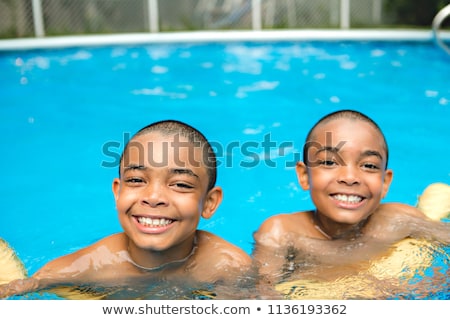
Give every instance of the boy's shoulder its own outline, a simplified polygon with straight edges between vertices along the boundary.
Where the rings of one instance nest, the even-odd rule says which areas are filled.
[[[311,220],[312,212],[310,211],[299,211],[301,212],[287,213],[282,213],[271,216],[265,220],[263,222],[253,236],[256,242],[260,243],[273,241],[277,243],[288,234],[303,233],[308,234],[308,230],[312,223],[312,218]]]
[[[379,205],[370,218],[364,229],[364,233],[374,238],[392,242],[398,241],[411,234],[413,225],[416,225],[427,219],[425,214],[415,207],[406,204],[398,203],[384,203]]]
[[[251,258],[244,250],[221,237],[210,232],[203,230],[198,230],[197,233],[198,249],[200,257],[208,257],[208,259],[216,259],[219,261],[225,261],[236,262],[245,265],[251,263]]]
[[[234,281],[244,274],[249,271],[252,263],[251,257],[247,253],[237,246],[214,234],[203,230],[197,230],[197,251],[195,257],[195,266],[192,270],[191,276],[202,282],[206,281],[212,283]]]
[[[103,256],[107,251],[111,254],[115,254],[120,251],[126,250],[127,240],[125,233],[121,232],[106,236],[83,248],[69,255],[74,257],[78,256],[82,256],[88,254],[94,256],[98,253],[102,253]]]
[[[118,254],[120,252],[127,249],[127,239],[125,234],[122,232],[110,235],[109,235],[73,253],[71,260],[74,260],[81,257],[85,257],[88,258],[94,262],[103,263],[102,260],[111,260],[111,257],[116,257]]]
[[[286,231],[291,230],[299,230],[299,226],[301,228],[302,225],[306,225],[311,223],[311,219],[312,213],[311,211],[299,211],[301,212],[285,213],[281,213],[271,216],[265,220],[263,222],[260,226],[258,230],[261,231],[269,231],[274,229],[281,229]]]
[[[375,210],[375,215],[381,216],[386,218],[407,217],[411,217],[426,218],[425,214],[415,207],[407,204],[393,202],[391,203],[386,203],[380,204],[376,211]]]
[[[113,234],[104,237],[99,240],[91,245],[90,247],[95,248],[102,247],[100,246],[105,246],[112,251],[118,251],[126,249],[127,241],[127,237],[124,232],[121,232]]]
[[[124,250],[125,236],[121,232],[101,239],[94,243],[81,249],[66,255],[61,256],[49,262],[39,270],[38,270],[34,276],[39,279],[53,279],[57,280],[70,274],[73,274],[74,282],[76,279],[87,279],[92,276],[95,272],[96,266],[107,266],[112,265],[111,262],[121,262],[123,261],[117,253],[122,250]]]

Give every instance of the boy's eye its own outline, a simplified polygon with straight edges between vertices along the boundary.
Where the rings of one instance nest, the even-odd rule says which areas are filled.
[[[195,187],[190,184],[183,182],[175,182],[171,184],[172,187],[177,190],[187,191],[192,189]]]
[[[134,177],[129,177],[131,178],[126,178],[125,181],[126,183],[133,184],[137,184],[144,183],[144,180],[142,178]]]
[[[379,169],[379,166],[373,163],[364,163],[363,166],[364,168],[372,170],[376,170]]]
[[[329,160],[323,160],[319,161],[319,164],[323,166],[333,166],[337,165],[337,162],[333,160],[327,159]]]
[[[185,183],[176,183],[174,184],[176,187],[188,189],[192,189],[194,187]]]

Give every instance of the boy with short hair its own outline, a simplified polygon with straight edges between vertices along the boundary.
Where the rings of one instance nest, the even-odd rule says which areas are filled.
[[[364,114],[353,110],[341,110],[325,116],[314,125],[307,136],[303,151],[303,162],[297,162],[296,171],[299,183],[304,190],[308,190],[315,206],[313,210],[296,212],[291,214],[279,214],[266,219],[254,235],[255,243],[254,257],[259,266],[260,273],[266,283],[273,286],[295,275],[299,278],[330,279],[356,273],[369,260],[383,255],[394,244],[408,237],[432,239],[450,244],[450,224],[429,220],[418,208],[398,203],[380,204],[387,193],[394,173],[388,167],[388,147],[384,136],[377,124]],[[343,297],[336,293],[336,297]]]
[[[216,185],[216,160],[214,152],[203,134],[189,125],[178,121],[169,120],[154,123],[138,131],[126,145],[121,158],[118,178],[114,179],[112,186],[120,223],[124,232],[109,236],[85,248],[47,263],[30,278],[14,281],[0,287],[0,297],[35,291],[49,290],[58,293],[64,297],[126,299],[131,298],[168,299],[167,295],[174,294],[172,298],[195,297],[195,289],[215,290],[215,286],[234,284],[248,271],[252,259],[242,249],[211,233],[197,229],[201,217],[208,219],[214,214],[222,199],[222,189]],[[221,298],[219,292],[208,292],[205,296]],[[62,286],[78,287],[82,289],[66,291]],[[91,293],[78,295],[79,290]]]

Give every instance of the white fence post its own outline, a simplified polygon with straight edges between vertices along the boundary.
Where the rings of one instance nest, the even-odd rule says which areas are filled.
[[[32,4],[33,20],[35,36],[38,37],[44,37],[45,35],[44,23],[43,19],[42,8],[41,0],[32,0]]]
[[[252,15],[252,29],[255,30],[261,30],[262,26],[262,22],[261,19],[262,15],[261,10],[261,0],[252,0],[252,9],[251,7]]]
[[[159,15],[158,4],[158,0],[148,0],[148,15],[150,32],[155,33],[159,32]]]
[[[373,0],[372,11],[372,18],[374,23],[378,24],[381,22],[382,8],[382,0]]]
[[[340,25],[341,29],[349,29],[350,27],[350,0],[341,0],[340,13],[340,17],[341,17],[340,21]]]

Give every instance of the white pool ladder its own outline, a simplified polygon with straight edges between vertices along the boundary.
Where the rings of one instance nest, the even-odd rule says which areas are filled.
[[[433,36],[438,45],[443,49],[449,54],[450,54],[450,47],[447,45],[445,43],[439,36],[439,29],[443,21],[450,16],[450,4],[448,4],[448,5],[441,9],[434,18],[432,24],[432,28]]]

